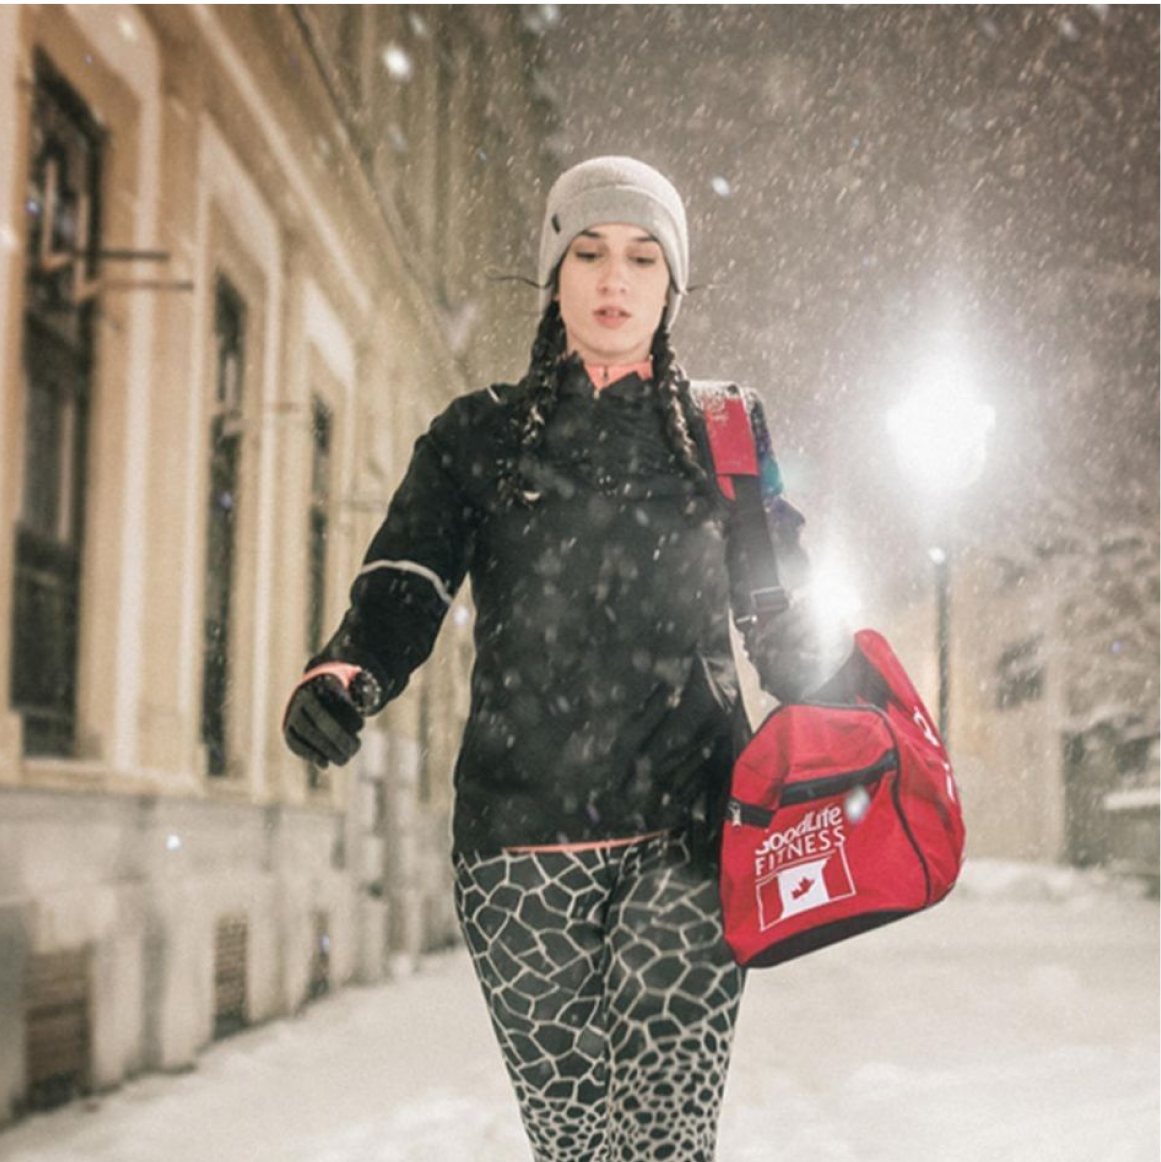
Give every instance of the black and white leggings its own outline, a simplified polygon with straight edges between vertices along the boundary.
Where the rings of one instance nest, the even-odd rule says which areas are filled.
[[[612,848],[483,856],[456,855],[456,908],[537,1162],[711,1162],[743,976],[724,943],[716,878],[693,854],[687,837],[674,833]]]

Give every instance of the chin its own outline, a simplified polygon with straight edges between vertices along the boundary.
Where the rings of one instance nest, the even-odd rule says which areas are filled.
[[[641,362],[649,357],[649,344],[645,345],[643,351],[640,342],[615,348],[590,346],[594,361],[603,364],[621,365]]]

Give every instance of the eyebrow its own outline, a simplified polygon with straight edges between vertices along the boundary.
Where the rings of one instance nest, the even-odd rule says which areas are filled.
[[[630,242],[643,243],[647,243],[651,242],[660,245],[659,240],[655,237],[647,233],[629,239]],[[598,231],[590,229],[586,229],[581,231],[579,236],[600,240],[605,240],[605,235]]]

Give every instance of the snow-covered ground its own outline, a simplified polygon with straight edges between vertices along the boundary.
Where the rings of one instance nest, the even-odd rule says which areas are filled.
[[[784,966],[750,974],[721,1129],[720,1162],[1155,1162],[1159,1154],[1158,905],[1103,877],[1022,865],[970,863],[953,897],[932,911]],[[0,1135],[2,1162],[523,1162],[529,1155],[467,957],[457,952],[431,958],[418,974],[382,987],[345,990],[310,1007],[301,1017],[244,1033],[205,1052],[192,1074],[145,1077],[110,1095],[26,1120]]]

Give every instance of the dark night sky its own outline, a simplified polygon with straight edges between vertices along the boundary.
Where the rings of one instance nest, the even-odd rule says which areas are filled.
[[[1082,497],[1094,520],[1117,519],[1140,504],[1156,523],[1158,414],[1158,13],[1156,7],[560,7],[544,22],[545,70],[561,111],[558,147],[563,166],[601,153],[632,153],[666,171],[683,193],[691,219],[693,283],[712,284],[691,298],[673,335],[680,358],[693,376],[738,378],[763,390],[792,487],[810,512],[863,559],[920,533],[914,503],[887,441],[884,412],[907,393],[920,361],[953,336],[997,419],[985,477],[963,498],[961,518],[968,531],[991,539],[1002,528],[1030,537],[1044,502],[1053,494]]]

